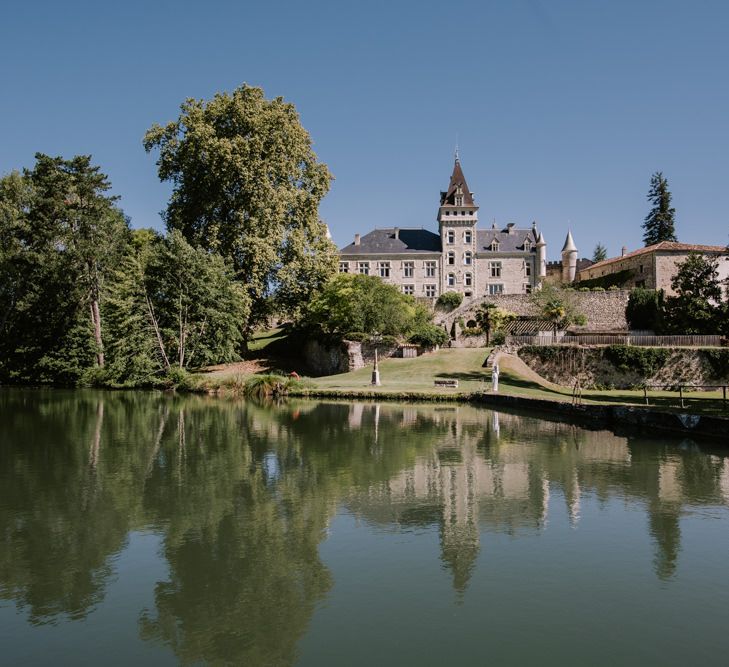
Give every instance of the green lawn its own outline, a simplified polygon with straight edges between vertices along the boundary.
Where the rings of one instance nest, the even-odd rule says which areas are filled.
[[[315,388],[353,393],[375,393],[402,392],[458,396],[456,395],[491,390],[491,371],[482,366],[490,350],[482,349],[445,349],[413,359],[386,359],[380,362],[381,387],[372,387],[371,382],[372,365],[349,373],[317,378],[312,381]],[[648,397],[650,406],[664,410],[724,415],[729,416],[729,410],[723,408],[721,391],[684,393],[684,407],[681,408],[678,392],[650,391]],[[572,402],[572,388],[552,389],[526,378],[503,366],[500,378],[499,393],[555,401]],[[615,404],[645,406],[643,390],[584,390],[582,403],[587,404]],[[433,386],[435,378],[453,378],[459,381],[458,389],[441,388]]]
[[[275,328],[256,332],[249,341],[248,348],[250,352],[260,352],[274,342],[283,339],[286,335],[284,328]]]
[[[413,359],[390,358],[382,360],[379,365],[382,386],[378,388],[371,385],[372,365],[349,373],[317,378],[313,381],[317,388],[347,391],[416,392],[441,393],[445,394],[468,393],[484,390],[490,381],[491,371],[482,367],[489,351],[485,349],[445,349],[435,353],[429,354]],[[433,386],[435,378],[450,378],[459,380],[459,389],[437,388]]]

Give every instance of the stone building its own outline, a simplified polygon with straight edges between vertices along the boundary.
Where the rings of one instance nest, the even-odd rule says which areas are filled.
[[[498,228],[495,223],[488,229],[478,229],[478,207],[468,186],[457,155],[447,190],[441,193],[438,214],[438,234],[424,229],[398,228],[378,228],[364,235],[356,234],[353,242],[340,250],[339,272],[380,276],[384,281],[400,286],[403,292],[418,297],[434,298],[447,291],[461,292],[466,299],[501,294],[528,294],[547,276],[546,241],[534,222],[529,228],[519,228],[513,222]],[[571,265],[573,252],[576,261],[576,250],[569,234],[568,238],[573,246],[567,253]]]
[[[609,259],[580,268],[577,277],[577,281],[611,278],[620,286],[626,288],[641,287],[649,289],[664,289],[667,295],[675,295],[670,282],[677,272],[677,266],[688,258],[689,252],[695,252],[718,260],[719,279],[723,281],[729,278],[729,253],[726,247],[721,246],[699,245],[665,241],[628,253],[624,247],[621,256]]]

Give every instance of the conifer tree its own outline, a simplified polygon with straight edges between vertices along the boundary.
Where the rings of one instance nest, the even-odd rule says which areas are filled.
[[[652,207],[643,224],[645,232],[643,240],[646,247],[664,241],[677,241],[675,230],[675,210],[671,205],[671,194],[668,188],[668,182],[660,171],[654,173],[651,179],[650,190],[647,197]]]
[[[595,263],[603,261],[607,258],[607,251],[605,247],[602,243],[598,243],[595,247],[593,254],[592,261]]]

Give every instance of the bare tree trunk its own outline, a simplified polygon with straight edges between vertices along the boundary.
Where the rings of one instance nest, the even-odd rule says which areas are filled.
[[[159,327],[152,304],[145,290],[145,297],[149,315],[157,340],[160,352],[164,362],[165,368],[168,372],[170,370],[171,366],[165,350]]]
[[[98,272],[97,268],[92,262],[88,262],[88,270],[92,280],[91,293],[91,301],[90,305],[91,311],[91,318],[94,330],[94,336],[97,350],[96,357],[98,367],[103,368],[105,363],[101,325],[101,318],[99,304],[99,285]]]

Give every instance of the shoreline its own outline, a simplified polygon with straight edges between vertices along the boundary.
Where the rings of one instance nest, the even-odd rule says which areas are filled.
[[[710,415],[701,415],[689,412],[671,412],[636,406],[599,404],[574,404],[564,401],[557,401],[506,394],[480,393],[439,394],[422,392],[353,391],[325,389],[307,389],[288,393],[291,398],[322,398],[348,400],[415,402],[432,403],[463,403],[521,410],[529,409],[553,416],[559,416],[583,426],[606,427],[613,429],[625,426],[642,430],[657,430],[667,433],[693,435],[729,444],[729,418]]]

